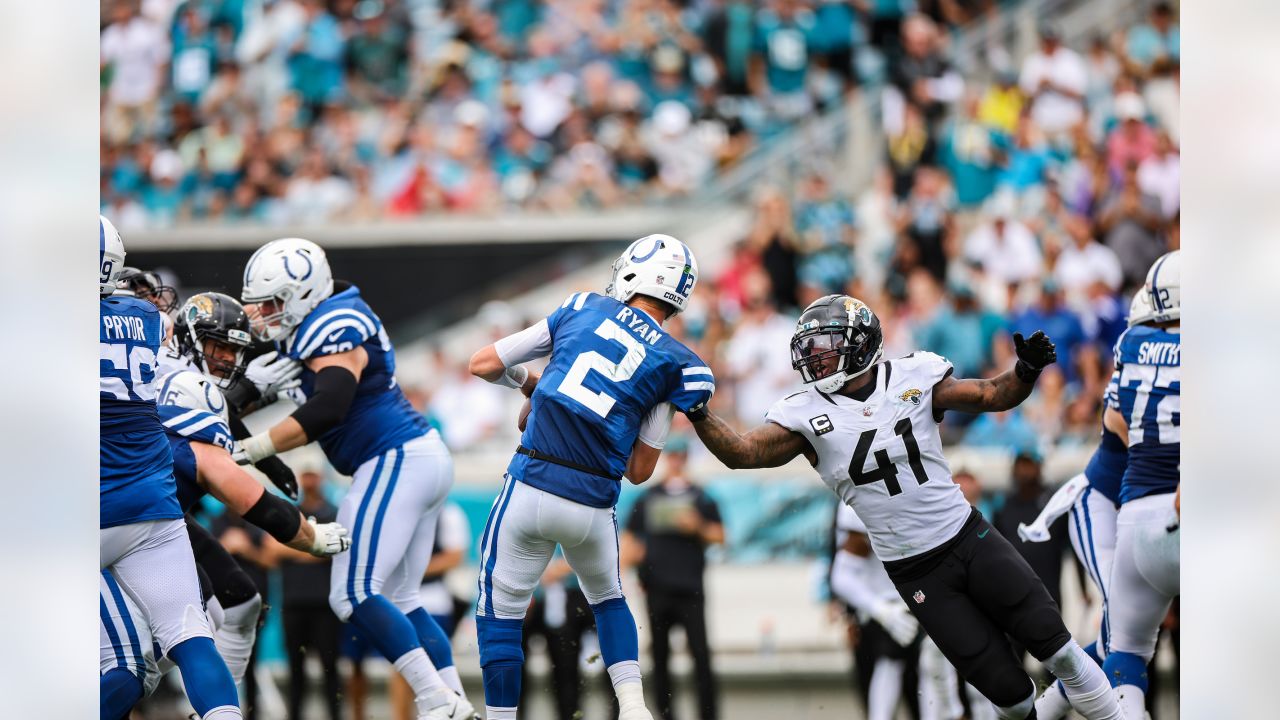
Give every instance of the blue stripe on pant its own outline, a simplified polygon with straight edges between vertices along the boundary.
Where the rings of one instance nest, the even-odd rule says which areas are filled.
[[[370,545],[364,580],[364,593],[366,598],[374,593],[372,589],[372,581],[375,565],[379,540],[384,518],[391,498],[394,492],[403,461],[404,453],[402,449],[398,448],[391,451],[395,456],[389,480],[376,512],[370,538]]]
[[[349,550],[347,584],[347,590],[348,600],[353,607],[359,603],[359,599],[356,594],[356,587],[355,583],[357,563],[361,544],[359,540],[363,525],[366,511],[377,486],[386,457],[385,454],[380,456],[370,479],[369,485],[359,507],[354,525],[351,531],[353,542]]]
[[[488,541],[488,557],[484,569],[484,579],[482,591],[484,596],[483,614],[488,617],[495,617],[492,595],[493,585],[493,573],[497,558],[497,546],[501,523],[517,481],[510,477],[504,495],[500,496],[500,502],[495,503],[496,515],[492,515],[492,527],[486,529],[486,537]]]
[[[1104,657],[1109,651],[1108,595],[1106,587],[1108,578],[1103,578],[1098,564],[1088,500],[1094,488],[1090,487],[1085,489],[1077,504],[1083,511],[1074,506],[1071,509],[1072,520],[1076,528],[1076,535],[1086,569],[1095,583],[1103,597],[1102,619],[1099,639]],[[1080,515],[1085,516],[1082,522]]]
[[[138,634],[118,583],[109,571],[103,571],[103,575],[118,610],[130,643],[130,647],[132,662],[132,670],[140,678],[145,671],[145,663]]]
[[[107,634],[112,644],[116,659],[118,668],[129,669],[123,646],[106,603],[106,599],[100,595],[100,619]]]

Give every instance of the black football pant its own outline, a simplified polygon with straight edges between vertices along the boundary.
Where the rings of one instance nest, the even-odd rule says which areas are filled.
[[[677,625],[683,627],[694,668],[700,720],[717,720],[717,684],[713,669],[705,622],[705,596],[701,593],[679,593],[656,590],[648,593],[646,598],[652,643],[653,667],[652,676],[657,715],[664,720],[673,720],[674,693],[670,670],[670,650],[669,637],[672,629]]]
[[[1014,547],[975,510],[958,535],[938,548],[908,559],[886,562],[886,567],[900,594],[922,626],[961,675],[997,706],[1010,707],[1025,701],[1035,686],[1012,648],[1009,637],[1027,649],[1037,659],[1045,661],[1071,640],[1058,608],[1039,578]]]

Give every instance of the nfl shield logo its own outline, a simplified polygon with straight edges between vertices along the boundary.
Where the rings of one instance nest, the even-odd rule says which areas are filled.
[[[872,405],[863,406],[862,413],[865,417],[869,417],[875,413],[876,407]]]
[[[925,600],[925,594],[920,590],[918,590],[914,593],[913,598],[917,604],[922,604]]]

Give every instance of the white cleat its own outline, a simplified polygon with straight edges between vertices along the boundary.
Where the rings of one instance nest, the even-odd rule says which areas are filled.
[[[476,713],[474,708],[465,697],[456,694],[451,691],[447,691],[448,697],[444,702],[431,708],[417,718],[420,720],[476,720]]]

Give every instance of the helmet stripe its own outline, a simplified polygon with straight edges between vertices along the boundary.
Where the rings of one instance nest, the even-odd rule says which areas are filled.
[[[1159,295],[1156,291],[1160,269],[1169,256],[1169,253],[1159,258],[1152,273],[1151,294],[1152,301],[1157,310],[1164,311],[1163,303]]]
[[[684,243],[680,243],[682,249],[684,254],[685,268],[675,291],[681,295],[687,295],[687,291],[686,286],[692,278],[692,263],[689,249]]]

